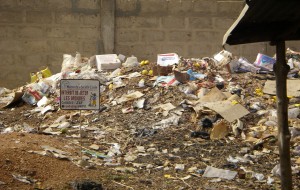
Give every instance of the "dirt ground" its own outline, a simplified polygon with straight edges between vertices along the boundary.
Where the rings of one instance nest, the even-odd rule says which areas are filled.
[[[218,140],[213,140],[190,135],[195,131],[201,131],[210,133],[211,129],[206,129],[199,127],[199,122],[205,117],[223,120],[217,113],[204,109],[201,114],[196,114],[192,108],[181,102],[188,97],[177,87],[162,88],[146,86],[151,83],[148,76],[145,88],[138,88],[136,84],[141,79],[132,79],[127,81],[126,86],[112,91],[107,90],[101,95],[101,111],[67,111],[59,109],[56,101],[52,103],[55,109],[43,115],[33,111],[35,107],[19,102],[12,106],[0,110],[0,172],[0,189],[11,190],[50,189],[54,190],[73,189],[89,189],[87,188],[75,188],[74,184],[84,181],[92,181],[102,185],[103,189],[111,190],[124,189],[181,189],[215,190],[228,189],[280,189],[280,178],[271,173],[272,169],[278,164],[279,160],[276,132],[276,128],[266,127],[260,130],[261,125],[256,124],[266,116],[258,114],[250,108],[250,102],[257,101],[263,102],[265,109],[275,109],[275,103],[269,100],[272,96],[257,96],[253,93],[256,88],[262,88],[266,78],[242,75],[235,77],[244,90],[246,97],[242,103],[251,112],[240,120],[245,124],[243,131],[247,137],[235,136],[231,130],[225,138]],[[119,97],[130,90],[138,90],[144,93],[149,105],[153,106],[168,102],[183,107],[178,124],[166,125],[159,129],[152,128],[152,124],[170,117],[170,115],[164,116],[161,111],[151,109],[146,106],[142,109],[134,109],[128,113],[122,113],[123,108],[131,108],[132,101],[112,106],[110,97]],[[207,166],[238,172],[235,178],[230,180],[202,177]],[[300,176],[298,170],[293,170],[293,184],[296,189],[300,189]],[[63,129],[53,125],[60,116],[65,116],[63,120],[71,125]],[[292,151],[292,168],[298,168],[299,155]],[[227,161],[230,156],[247,158],[246,161],[240,161],[235,163]],[[292,138],[291,149],[295,148],[300,140]],[[158,92],[160,95],[158,100],[150,102]],[[265,177],[259,180],[255,174],[261,174]],[[248,140],[251,135],[256,137],[256,141]],[[268,185],[268,177],[275,180]],[[49,133],[44,130],[49,128],[54,129]],[[108,158],[109,153],[114,155]]]

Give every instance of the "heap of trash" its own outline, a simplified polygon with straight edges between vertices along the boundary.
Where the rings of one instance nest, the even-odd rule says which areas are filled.
[[[134,173],[140,170],[164,170],[164,178],[171,180],[177,179],[172,172],[184,172],[185,177],[180,179],[187,183],[189,179],[195,177],[214,178],[211,182],[219,182],[237,179],[248,179],[269,185],[279,181],[279,170],[278,159],[269,163],[271,170],[256,169],[262,160],[266,161],[271,156],[278,157],[277,132],[276,89],[273,67],[277,58],[258,53],[256,60],[252,63],[243,57],[237,57],[227,51],[223,50],[211,57],[193,58],[184,58],[175,53],[158,54],[156,61],[140,60],[134,56],[129,57],[114,54],[96,55],[89,58],[83,57],[77,52],[75,56],[64,54],[62,62],[61,72],[53,75],[48,67],[31,75],[30,83],[18,88],[11,90],[1,87],[0,91],[0,133],[8,133],[15,132],[44,134],[66,137],[80,147],[81,155],[71,155],[63,151],[47,146],[41,147],[42,151],[30,151],[34,153],[43,155],[47,151],[53,153],[53,157],[67,159],[80,167],[91,168],[98,165],[110,167],[117,171]],[[288,112],[289,126],[292,138],[291,142],[293,174],[300,175],[300,79],[300,53],[287,48],[286,55],[287,63],[290,67],[287,83],[287,94],[289,99]],[[61,99],[60,83],[62,79],[89,79],[98,80],[100,84],[99,110],[63,110],[60,105]],[[8,112],[12,112],[21,106],[28,106],[21,113],[19,121],[9,123],[1,120],[1,116]],[[221,164],[215,160],[223,154],[210,155],[214,148],[219,150],[227,148],[225,144],[232,147],[234,143],[238,147],[238,151],[227,151],[228,157],[222,159]],[[173,136],[181,136],[172,147],[167,141],[172,141]],[[28,119],[41,121],[38,125],[26,122],[19,122]],[[208,142],[212,142],[211,146],[206,146]],[[208,154],[215,159],[208,158]],[[195,150],[199,152],[190,153]]]

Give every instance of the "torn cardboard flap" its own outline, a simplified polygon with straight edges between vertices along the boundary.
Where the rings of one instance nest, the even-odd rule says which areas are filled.
[[[210,102],[200,103],[193,107],[196,112],[200,111],[203,107],[206,107],[216,112],[222,116],[223,118],[229,122],[233,122],[234,120],[239,119],[244,116],[250,113],[247,109],[242,106],[243,105],[237,104],[233,105],[231,102],[227,101],[219,101],[215,102]]]
[[[214,125],[210,135],[210,139],[214,140],[218,140],[226,137],[229,133],[230,132],[229,127],[224,121],[222,121]]]
[[[8,94],[4,96],[1,96],[0,99],[0,108],[5,108],[18,101],[21,100],[22,97],[24,93],[22,92],[16,92]]]
[[[300,80],[287,80],[287,96],[289,96],[300,97]],[[267,80],[264,87],[263,92],[267,94],[276,95],[276,81],[268,80]]]
[[[172,103],[167,103],[165,104],[161,104],[157,106],[156,106],[152,109],[156,109],[160,108],[166,111],[169,111],[176,108]]]
[[[226,95],[224,95],[222,91],[221,92],[218,88],[214,87],[216,88],[211,89],[211,91],[209,92],[198,101],[201,102],[211,102],[222,101],[226,99],[227,99]]]

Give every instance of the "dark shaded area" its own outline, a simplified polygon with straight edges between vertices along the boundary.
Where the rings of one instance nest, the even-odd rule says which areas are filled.
[[[96,182],[88,180],[83,180],[81,181],[76,181],[71,183],[72,189],[75,190],[103,190],[102,185]]]
[[[251,43],[267,41],[277,41],[281,40],[285,41],[294,40],[298,40],[300,36],[300,15],[299,13],[300,1],[294,0],[268,0],[260,1],[246,0],[247,5],[246,5],[238,18],[235,22],[230,28],[224,36],[223,43],[224,44],[234,45],[239,44]]]

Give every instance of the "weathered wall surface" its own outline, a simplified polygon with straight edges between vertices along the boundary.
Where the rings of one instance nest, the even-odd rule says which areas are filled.
[[[163,53],[176,52],[185,57],[199,57],[210,56],[222,50],[222,44],[223,36],[238,16],[244,6],[244,0],[150,0],[117,0],[116,9],[116,39],[115,50],[126,55],[134,55],[140,58],[149,58],[155,61],[157,53]],[[238,56],[243,56],[253,62],[258,52],[273,55],[275,51],[268,43],[256,43],[233,46],[225,46],[225,48]],[[299,43],[292,42],[287,45],[295,49]]]
[[[29,72],[38,71],[41,66],[49,66],[54,73],[59,72],[61,66],[63,53],[75,54],[77,50],[85,57],[104,52],[103,41],[109,41],[110,36],[106,37],[101,34],[107,26],[101,18],[108,13],[103,11],[103,1],[110,2],[106,0],[0,0],[0,86],[12,88],[22,85],[29,81]],[[222,39],[224,34],[238,16],[245,2],[241,0],[122,0],[115,0],[114,35],[114,51],[109,53],[120,53],[127,56],[134,55],[141,59],[149,59],[154,62],[158,53],[176,52],[180,55],[186,57],[198,57],[211,56],[222,49]],[[272,55],[275,49],[266,43],[258,43],[228,47],[225,47],[236,55],[241,55],[253,62],[258,52]],[[292,42],[290,46],[297,50],[297,43]]]
[[[95,54],[98,50],[100,23],[99,9],[100,5],[100,0],[0,0],[0,68],[1,72],[0,77],[0,86],[11,87],[22,85],[29,81],[29,72],[36,71],[43,66],[49,66],[54,73],[60,71],[63,53],[74,53],[78,51],[88,56]]]

